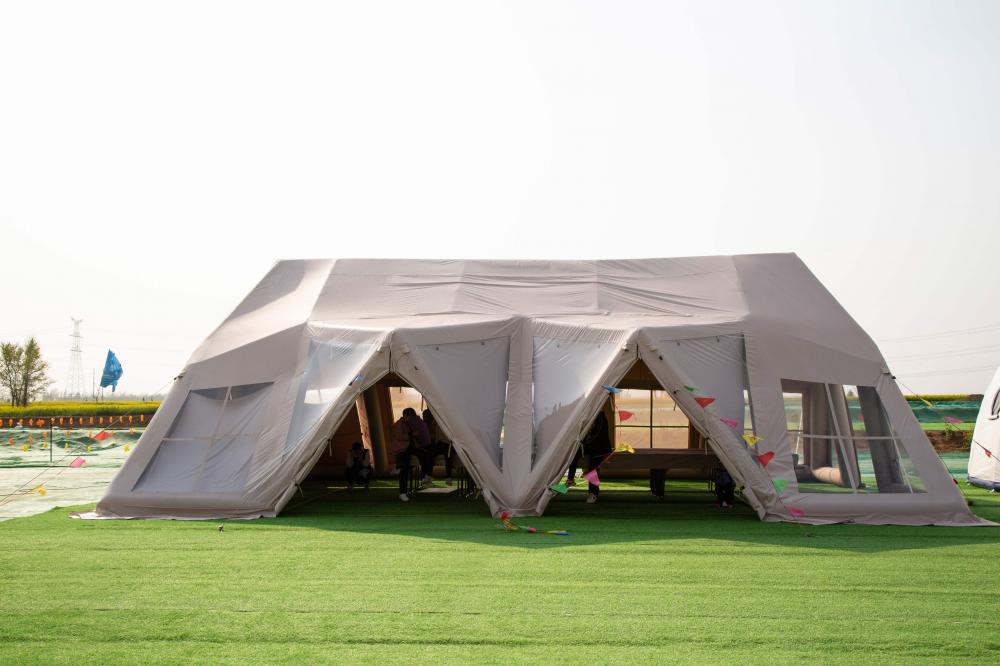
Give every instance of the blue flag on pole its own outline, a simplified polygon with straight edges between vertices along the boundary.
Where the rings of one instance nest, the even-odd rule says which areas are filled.
[[[114,392],[119,379],[122,377],[123,371],[122,367],[115,354],[109,348],[99,387],[104,388],[110,385],[112,388],[112,392]]]

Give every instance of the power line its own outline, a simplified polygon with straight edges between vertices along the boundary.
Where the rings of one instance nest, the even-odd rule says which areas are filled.
[[[943,370],[914,373],[906,373],[906,377],[919,377],[944,375],[961,374],[996,369],[998,365],[992,364],[994,365],[988,365],[962,368],[958,368]]]
[[[880,340],[879,343],[890,343],[931,339],[937,338],[992,331],[996,330],[1000,331],[1000,324],[986,326],[963,329],[957,329],[935,333],[925,334]]]
[[[1000,350],[1000,345],[985,346],[970,348],[963,350],[956,350],[941,352],[934,352],[926,354],[918,354],[903,356],[899,356],[889,357],[888,360],[895,361],[900,361],[922,359],[944,357],[957,356],[995,350]]]

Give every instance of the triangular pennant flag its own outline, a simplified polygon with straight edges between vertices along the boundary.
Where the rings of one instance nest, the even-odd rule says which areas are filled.
[[[130,448],[128,444],[127,443],[124,447],[124,452],[128,452]]]
[[[560,494],[564,494],[568,493],[568,486],[564,483],[559,483],[550,487],[551,490],[555,492]]]
[[[596,486],[600,486],[600,479],[598,475],[598,471],[599,470],[595,469],[590,471],[583,475],[583,478],[587,480],[591,484]]]
[[[685,385],[684,388],[688,391],[693,393],[698,391],[699,389],[695,387]]]
[[[740,424],[735,420],[726,418],[720,418],[720,421],[727,425],[731,427],[736,427]]]
[[[29,450],[29,446],[28,444],[24,444],[21,448],[21,450],[26,452]]]
[[[635,449],[631,446],[627,444],[621,444],[616,447],[615,451],[618,452],[633,454],[635,453]]]
[[[784,479],[774,479],[773,484],[777,492],[780,494],[788,484],[788,481]]]
[[[42,496],[46,496],[47,492],[43,484],[35,487],[30,492],[36,493]]]
[[[749,447],[754,447],[760,439],[758,436],[751,434],[744,434],[743,438]]]
[[[934,408],[934,404],[929,401],[925,399],[921,398],[919,399],[927,406],[931,408]]]
[[[775,455],[773,451],[768,451],[756,457],[762,466],[766,467],[770,461],[774,458]]]
[[[602,385],[602,389],[603,388],[610,394],[616,394],[621,393],[622,389],[619,388],[606,385]]]
[[[81,457],[77,457],[71,462],[69,466],[73,468],[77,468],[81,467],[86,463],[85,459]]]
[[[635,415],[633,412],[627,410],[619,409],[618,412],[619,420],[622,422],[627,421]]]
[[[702,408],[706,407],[714,402],[715,402],[715,398],[709,397],[696,397],[695,400]]]
[[[109,433],[104,430],[102,430],[92,438],[98,441],[102,441],[110,436]]]
[[[805,515],[805,512],[801,509],[797,507],[791,506],[787,506],[789,512],[793,518],[797,519]]]
[[[962,422],[961,420],[948,416],[944,416],[944,421],[945,421],[950,424],[961,424]]]

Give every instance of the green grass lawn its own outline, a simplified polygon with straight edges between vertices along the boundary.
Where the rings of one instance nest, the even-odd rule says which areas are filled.
[[[1000,528],[873,527],[854,525],[814,527],[760,523],[749,509],[716,510],[702,483],[674,483],[666,501],[656,501],[638,487],[619,484],[596,505],[585,505],[581,490],[555,500],[544,518],[519,519],[520,524],[572,531],[567,537],[498,530],[481,502],[450,496],[418,496],[402,505],[387,486],[366,493],[314,485],[279,518],[253,521],[199,522],[69,520],[67,509],[0,523],[0,663],[335,663],[743,663],[942,663],[993,661],[999,649]],[[963,486],[981,516],[1000,522],[1000,496]]]

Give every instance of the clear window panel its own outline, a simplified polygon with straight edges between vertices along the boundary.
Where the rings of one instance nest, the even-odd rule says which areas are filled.
[[[652,425],[657,426],[677,426],[685,428],[689,425],[689,420],[678,407],[670,394],[667,391],[657,390],[651,392],[653,400],[653,412]]]
[[[650,391],[638,389],[625,389],[615,396],[616,416],[616,422],[630,426],[649,426],[651,417],[650,404]],[[648,440],[646,446],[648,447]]]
[[[425,405],[422,395],[415,389],[408,387],[392,387],[389,389],[392,408],[393,418],[394,423],[402,417],[402,412],[407,408],[412,408],[416,411],[418,415],[421,415]]]
[[[784,379],[782,385],[786,418],[797,482],[800,492],[843,492],[863,494],[925,492],[924,487],[898,436],[891,427],[882,403],[873,387],[829,384]]]
[[[132,490],[139,492],[180,492],[193,490],[203,463],[208,445],[208,441],[178,440],[165,440],[160,443],[160,447]]]
[[[685,425],[680,427],[660,427],[652,429],[653,444],[653,448],[688,449],[688,429]]]
[[[635,428],[629,427],[620,427],[616,429],[616,446],[629,445],[637,449],[647,449],[650,447],[649,428],[639,427]]]

